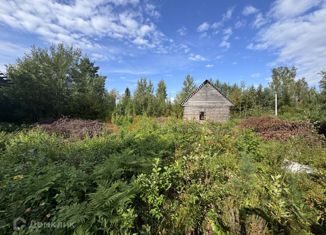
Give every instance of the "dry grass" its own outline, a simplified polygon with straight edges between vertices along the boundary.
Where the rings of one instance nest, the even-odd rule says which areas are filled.
[[[61,118],[49,124],[43,124],[37,125],[47,132],[56,134],[61,135],[67,138],[77,138],[82,139],[88,136],[89,137],[97,136],[101,134],[106,130],[105,125],[104,123],[94,120],[71,119],[69,118]]]

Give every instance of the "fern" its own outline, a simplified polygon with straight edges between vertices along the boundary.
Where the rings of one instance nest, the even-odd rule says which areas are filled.
[[[72,205],[63,207],[60,210],[57,217],[56,222],[63,222],[72,224],[75,226],[81,224],[83,224],[89,219],[90,215],[87,209],[87,204],[88,203],[84,202],[79,204],[76,203]]]

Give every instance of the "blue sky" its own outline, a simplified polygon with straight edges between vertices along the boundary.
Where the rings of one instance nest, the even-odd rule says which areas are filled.
[[[326,0],[278,0],[274,1],[218,0],[95,0],[91,1],[85,0],[0,0],[2,6],[0,10],[0,70],[4,70],[6,64],[13,63],[33,46],[47,47],[52,43],[62,42],[80,48],[100,66],[102,75],[107,76],[107,89],[117,89],[120,93],[127,87],[134,89],[139,78],[144,77],[150,79],[156,84],[161,78],[167,82],[169,96],[173,97],[181,88],[185,74],[191,74],[198,84],[210,78],[230,83],[239,83],[243,80],[246,85],[268,84],[273,67],[281,65],[296,66],[298,70],[298,77],[305,77],[311,86],[317,86],[320,77],[317,73],[326,68]]]

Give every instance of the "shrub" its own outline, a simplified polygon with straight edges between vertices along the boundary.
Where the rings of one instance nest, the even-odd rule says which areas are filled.
[[[60,135],[50,134],[38,129],[17,131],[13,133],[0,132],[0,234],[13,233],[12,220],[22,216],[27,222],[27,227],[19,233],[68,234],[263,234],[294,234],[325,233],[326,184],[325,145],[321,142],[309,142],[304,138],[291,138],[285,142],[277,140],[263,140],[252,130],[238,128],[237,123],[232,121],[224,124],[185,122],[174,119],[168,119],[164,122],[146,117],[135,117],[133,122],[122,126],[115,134],[103,133],[92,138],[76,139],[67,139]],[[309,165],[314,169],[313,174],[287,172],[283,167],[285,159]],[[58,223],[67,223],[73,225],[62,229],[48,228],[27,228],[31,221]]]

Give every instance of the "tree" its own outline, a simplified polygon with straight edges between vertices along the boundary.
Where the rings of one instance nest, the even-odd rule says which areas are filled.
[[[322,78],[320,82],[321,94],[320,92],[322,106],[323,106],[324,111],[326,111],[326,71],[321,71],[321,74]]]
[[[322,94],[326,94],[326,71],[321,71],[322,79],[320,80],[320,84],[321,92]]]
[[[128,87],[125,89],[124,95],[124,99],[127,101],[131,99],[131,93]]]
[[[143,114],[149,115],[150,116],[154,116],[156,107],[154,92],[154,86],[151,80],[149,80],[148,85],[146,91],[146,97],[148,104],[147,108]]]
[[[146,81],[148,80],[143,78],[138,81],[136,91],[135,89],[134,98],[135,111],[137,115],[147,114],[148,115],[153,115],[154,111],[155,103],[154,105],[153,85],[151,81]]]
[[[114,89],[110,91],[105,93],[105,102],[106,110],[104,114],[104,117],[106,117],[110,118],[115,110],[117,105],[116,102],[118,94],[118,92]]]
[[[113,95],[112,98],[116,97],[112,94],[106,94],[105,89],[105,77],[99,75],[98,73],[99,67],[95,66],[94,63],[89,60],[89,58],[82,58],[77,66],[78,70],[74,72],[72,79],[71,90],[72,107],[69,112],[71,116],[94,119],[100,117],[104,118],[105,111],[107,106],[112,106],[112,103],[106,104],[105,96],[109,95]]]
[[[166,101],[167,97],[167,92],[166,85],[164,81],[165,80],[160,80],[162,81],[159,81],[156,93],[156,100],[157,104],[156,109],[157,113],[156,111],[157,116],[161,116],[165,114],[166,112],[167,105]]]
[[[297,80],[294,85],[294,97],[296,106],[301,106],[309,103],[309,88],[308,84],[305,79],[306,78],[302,78],[298,80]]]
[[[229,90],[228,95],[229,98],[232,102],[234,106],[232,107],[232,111],[237,113],[241,113],[242,110],[243,112],[243,103],[242,105],[243,99],[243,93],[241,89],[235,84],[231,87],[226,87],[227,83],[226,85],[225,83],[223,91],[224,90]]]
[[[181,92],[177,95],[174,103],[175,107],[172,109],[175,111],[173,111],[177,117],[181,117],[183,112],[183,110],[181,106],[181,104],[196,88],[196,86],[193,78],[191,75],[187,75],[185,78]]]
[[[256,101],[257,99],[257,94],[256,90],[254,86],[250,86],[247,90],[244,91],[243,102],[243,109],[245,110],[245,114],[246,116],[246,111],[248,111],[256,107],[257,105]]]
[[[294,67],[290,68],[286,67],[277,67],[279,68],[274,68],[272,71],[272,81],[270,85],[271,89],[278,94],[279,100],[279,106],[291,106],[294,100],[294,91],[293,89],[295,81],[296,73],[296,68]]]
[[[181,92],[177,95],[177,102],[181,103],[182,102],[196,89],[196,86],[193,77],[191,75],[187,75],[185,78]]]
[[[263,91],[262,101],[261,106],[268,109],[268,108],[272,109],[274,106],[274,95],[272,91],[269,87],[265,87]]]
[[[135,114],[133,102],[131,97],[131,93],[129,88],[127,87],[125,90],[124,94],[121,99],[116,108],[115,113],[119,115],[123,115],[132,116]]]
[[[30,53],[19,59],[15,65],[8,65],[8,74],[13,83],[6,91],[7,97],[13,102],[12,109],[12,120],[21,121],[36,121],[49,118],[56,118],[65,115],[86,118],[102,118],[106,111],[107,106],[106,104],[105,77],[98,75],[99,67],[95,66],[87,57],[82,57],[81,51],[72,47],[66,47],[62,44],[48,48],[49,50],[33,47]]]

